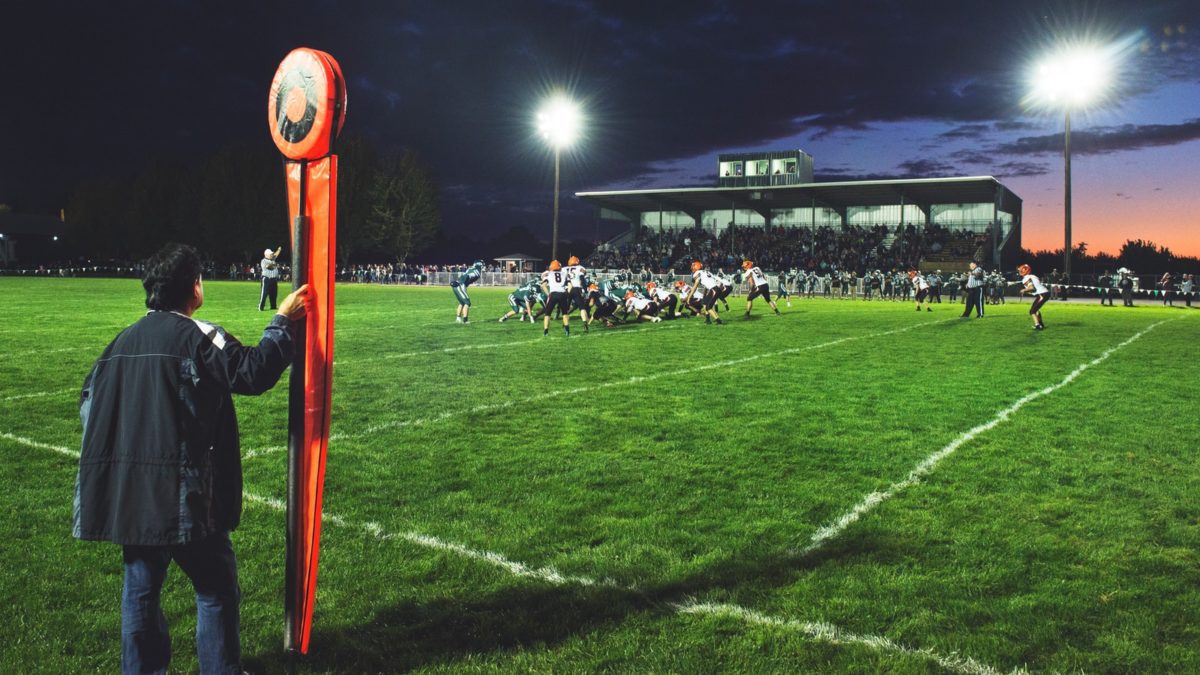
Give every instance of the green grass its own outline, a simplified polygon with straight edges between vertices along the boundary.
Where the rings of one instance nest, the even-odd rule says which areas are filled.
[[[472,325],[456,325],[448,288],[339,286],[333,427],[324,506],[341,520],[325,525],[312,654],[301,665],[305,672],[455,671],[796,672],[938,672],[971,663],[1003,671],[1200,672],[1200,420],[1195,311],[1148,305],[1130,309],[1053,303],[1044,310],[1048,331],[1034,334],[1022,303],[990,308],[985,320],[959,320],[960,304],[915,314],[910,304],[798,300],[782,316],[742,321],[738,298],[726,326],[705,326],[694,320],[549,335],[523,323],[496,324],[507,289],[475,289]],[[74,460],[79,441],[77,389],[103,345],[144,311],[137,280],[0,280],[0,505],[9,516],[0,528],[0,600],[10,611],[0,626],[0,673],[114,671],[119,663],[119,549],[69,537]],[[283,514],[249,499],[235,540],[243,589],[243,649],[250,666],[281,672]],[[247,493],[278,501],[285,493],[286,386],[260,397],[239,399]],[[920,481],[872,508],[811,553],[799,555],[816,532],[874,493],[903,480],[916,465],[1026,395],[1061,382],[1070,372],[1152,326],[1148,332],[960,446]],[[257,285],[207,282],[205,307],[197,314],[254,343],[267,317],[254,309]],[[174,638],[174,669],[195,671],[193,600],[185,577],[174,569],[163,597]],[[909,650],[871,647],[852,636],[881,637]],[[823,621],[844,632],[834,638],[817,634]],[[490,551],[511,565],[480,558]]]

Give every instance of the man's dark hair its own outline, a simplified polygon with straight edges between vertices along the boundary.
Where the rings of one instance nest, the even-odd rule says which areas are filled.
[[[194,285],[201,275],[202,265],[198,252],[191,246],[175,243],[169,243],[145,261],[145,270],[142,282],[146,293],[146,307],[152,310],[175,311],[184,309],[193,296]]]

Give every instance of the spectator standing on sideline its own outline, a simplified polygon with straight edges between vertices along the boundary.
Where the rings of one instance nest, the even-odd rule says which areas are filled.
[[[1097,282],[1098,286],[1098,292],[1100,297],[1102,307],[1107,299],[1108,306],[1113,306],[1113,298],[1115,287],[1114,278],[1106,268],[1103,274],[1099,277]]]
[[[306,285],[286,297],[255,347],[245,346],[219,326],[191,318],[204,302],[200,257],[192,247],[170,243],[148,260],[143,279],[148,313],[110,342],[85,379],[80,399],[83,434],[74,501],[73,535],[82,540],[110,541],[123,547],[124,577],[121,608],[122,671],[128,673],[167,672],[171,646],[166,619],[160,607],[160,592],[172,559],[192,581],[197,603],[196,647],[202,673],[240,672],[240,587],[230,534],[239,524],[242,501],[242,474],[237,423],[231,393],[257,395],[273,387],[292,359],[291,321],[305,314],[308,291]]]
[[[1123,267],[1118,270],[1119,277],[1118,286],[1121,291],[1123,302],[1123,306],[1128,307],[1133,307],[1133,288],[1134,284],[1133,279],[1133,271]]]
[[[269,300],[271,310],[276,310],[278,288],[279,270],[276,260],[282,249],[281,247],[273,251],[269,249],[264,250],[264,256],[260,263],[261,277],[260,298],[258,307],[259,311],[263,311],[265,304]]]
[[[985,271],[974,262],[970,262],[967,275],[966,292],[967,290],[966,304],[961,318],[969,318],[973,309],[978,318],[983,318],[984,312],[983,292],[985,281]]]
[[[1183,296],[1187,307],[1191,307],[1192,297],[1194,289],[1194,279],[1192,274],[1186,274],[1182,276],[1180,287],[1180,292]]]

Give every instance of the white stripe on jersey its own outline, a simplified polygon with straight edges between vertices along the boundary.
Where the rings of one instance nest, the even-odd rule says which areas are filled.
[[[226,344],[225,338],[223,334],[215,325],[195,319],[191,319],[206,337],[219,349],[223,350]]]

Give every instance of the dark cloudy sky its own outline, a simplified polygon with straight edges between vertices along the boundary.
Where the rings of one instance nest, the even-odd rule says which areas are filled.
[[[564,160],[563,191],[712,184],[717,152],[801,147],[815,157],[817,179],[996,175],[1024,199],[1027,247],[1061,247],[1062,192],[1061,115],[1024,106],[1031,63],[1063,36],[1083,36],[1127,45],[1109,102],[1073,115],[1075,239],[1113,252],[1127,236],[1144,237],[1196,256],[1200,249],[1200,3],[1195,0],[1115,0],[1110,2],[925,0],[880,2],[666,1],[319,2],[16,2],[6,4],[0,24],[0,51],[7,66],[0,117],[0,201],[25,210],[56,210],[78,179],[114,172],[136,172],[148,159],[170,153],[201,158],[228,141],[268,143],[265,94],[276,65],[291,48],[311,45],[337,57],[350,84],[346,131],[420,150],[442,187],[446,229],[483,236],[513,224],[549,231],[553,162],[531,126],[538,100],[554,88],[567,88],[584,104],[588,135]],[[594,232],[594,210],[566,198],[563,219],[568,236]]]

